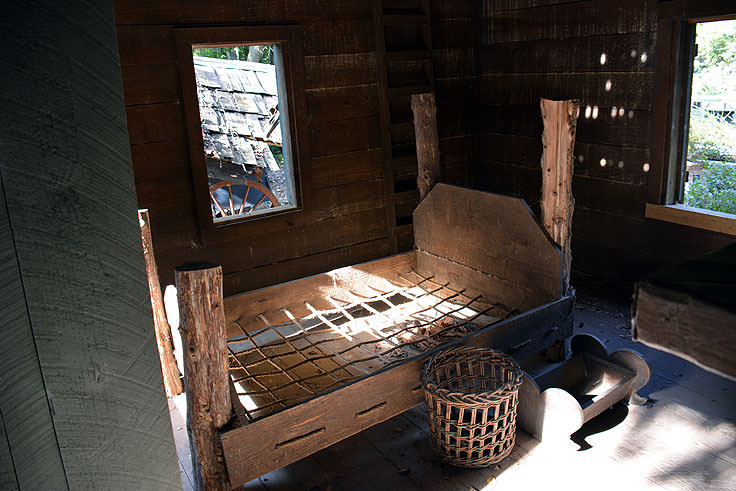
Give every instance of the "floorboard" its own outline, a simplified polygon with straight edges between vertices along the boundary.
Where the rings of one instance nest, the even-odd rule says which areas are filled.
[[[570,438],[542,444],[523,432],[518,432],[516,445],[511,455],[502,463],[485,469],[461,469],[442,463],[432,451],[423,407],[416,408],[321,451],[310,457],[251,481],[244,489],[262,491],[291,490],[328,491],[389,489],[393,491],[419,489],[442,490],[545,489],[582,489],[588,487],[599,489],[736,489],[736,383],[703,370],[688,362],[631,341],[628,303],[597,292],[593,295],[579,294],[575,314],[576,332],[592,334],[604,341],[609,349],[630,348],[639,351],[650,364],[654,376],[639,393],[651,399],[643,406],[628,406],[620,402],[587,424]],[[185,407],[181,396],[170,405],[184,489],[191,489],[191,466],[184,422]]]

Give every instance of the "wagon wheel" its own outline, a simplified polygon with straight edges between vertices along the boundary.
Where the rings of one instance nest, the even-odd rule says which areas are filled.
[[[270,202],[272,208],[281,205],[271,191],[262,184],[254,180],[246,179],[244,183],[240,183],[229,181],[221,181],[214,184],[209,187],[209,192],[211,200],[214,205],[220,212],[222,216],[230,216],[240,214],[248,214],[255,210],[262,203],[266,200]],[[247,186],[239,209],[235,211],[232,186]],[[248,210],[245,212],[245,206],[249,194],[252,187],[264,194],[260,200]],[[214,192],[224,187],[227,187],[229,208],[225,208],[214,196]]]

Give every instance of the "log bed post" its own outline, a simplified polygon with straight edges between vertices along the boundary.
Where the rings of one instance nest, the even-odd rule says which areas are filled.
[[[412,94],[411,99],[411,104],[414,120],[415,135],[418,169],[417,181],[420,203],[437,182],[441,182],[442,177],[436,116],[436,107],[434,93],[424,93],[422,94]]]
[[[576,123],[579,113],[579,104],[577,100],[554,101],[542,98],[540,102],[544,128],[542,137],[543,149],[541,162],[543,179],[541,202],[541,216],[543,225],[551,237],[561,248],[563,259],[562,287],[564,293],[569,292],[571,264],[571,229],[574,206],[574,198],[571,191],[573,168],[573,154],[576,131]]]
[[[178,296],[184,360],[184,379],[187,397],[187,429],[189,434],[196,489],[229,489],[222,448],[218,431],[231,417],[231,402],[226,345],[226,329],[223,302],[221,266],[209,263],[186,263],[176,268],[176,285]]]
[[[171,329],[165,314],[164,306],[153,248],[149,215],[147,209],[139,209],[138,211],[143,251],[153,314],[154,326],[165,390],[167,397],[172,397],[182,393],[183,389],[173,351]]]

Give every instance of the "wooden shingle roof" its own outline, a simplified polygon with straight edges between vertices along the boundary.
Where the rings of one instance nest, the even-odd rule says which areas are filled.
[[[245,166],[268,167],[272,170],[278,170],[278,166],[267,144],[282,146],[275,67],[268,64],[193,56],[205,153],[206,157]]]

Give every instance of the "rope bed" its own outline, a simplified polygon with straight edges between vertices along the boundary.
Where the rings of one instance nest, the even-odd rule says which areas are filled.
[[[540,227],[523,200],[438,183],[413,213],[415,249],[226,297],[204,280],[215,274],[211,267],[196,275],[184,270],[176,272],[190,295],[180,298],[180,309],[191,313],[193,328],[186,332],[195,351],[185,351],[190,360],[193,392],[187,389],[192,401],[192,440],[212,465],[207,475],[226,475],[233,486],[240,486],[258,476],[302,458],[424,402],[420,373],[428,356],[450,346],[475,346],[495,348],[519,359],[539,354],[553,358],[561,352],[561,340],[572,334],[572,296],[564,293],[562,253]],[[199,312],[195,305],[223,309]],[[186,282],[191,275],[201,279],[197,284]],[[204,304],[200,292],[209,292]]]
[[[289,321],[273,324],[262,314],[258,316],[259,325],[243,325],[238,319],[231,322],[241,334],[227,339],[231,377],[248,421],[253,421],[336,388],[471,333],[517,313],[481,297],[468,294],[464,289],[457,290],[444,283],[412,271],[398,275],[402,284],[390,283],[393,288],[386,291],[368,285],[368,289],[376,293],[372,296],[361,295],[348,290],[341,290],[349,300],[328,297],[333,308],[320,310],[305,302],[309,315],[298,318],[285,308],[281,309]]]

